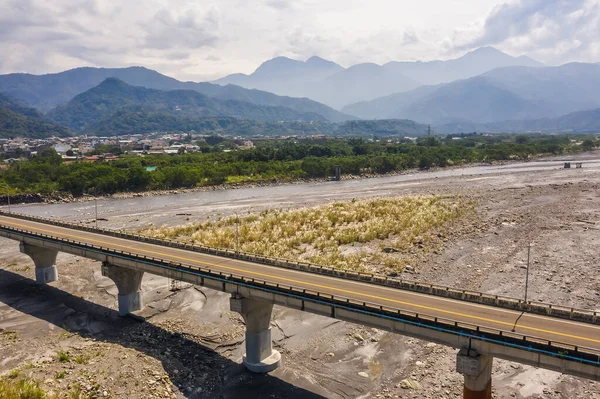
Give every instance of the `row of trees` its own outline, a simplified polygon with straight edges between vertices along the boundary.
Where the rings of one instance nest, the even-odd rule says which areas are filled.
[[[9,185],[14,192],[49,194],[56,191],[69,192],[76,196],[87,194],[107,194],[125,191],[141,191],[155,189],[187,188],[205,185],[217,185],[232,181],[255,180],[287,180],[305,177],[324,177],[333,175],[335,165],[340,165],[345,174],[384,173],[412,168],[443,167],[449,165],[515,159],[524,159],[541,154],[557,154],[567,151],[575,151],[594,148],[598,143],[594,137],[585,138],[584,145],[574,144],[567,136],[527,136],[526,141],[520,136],[471,136],[455,140],[452,136],[441,139],[430,137],[419,138],[416,143],[404,141],[395,143],[365,141],[358,138],[342,140],[317,140],[300,143],[292,143],[284,141],[268,141],[255,148],[241,151],[196,153],[172,156],[162,155],[142,157],[132,156],[109,162],[84,162],[64,163],[59,155],[51,148],[25,162],[16,162],[0,172],[0,180]],[[215,139],[213,144],[220,144]]]

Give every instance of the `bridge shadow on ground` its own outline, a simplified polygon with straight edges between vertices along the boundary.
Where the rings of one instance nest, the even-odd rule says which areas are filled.
[[[271,375],[259,375],[248,372],[242,365],[228,359],[212,349],[180,333],[174,333],[145,321],[129,317],[120,318],[117,311],[72,295],[64,291],[51,286],[37,286],[34,281],[7,270],[0,269],[0,302],[22,313],[27,314],[84,337],[94,338],[96,341],[115,344],[141,352],[160,361],[173,384],[180,388],[181,394],[188,398],[225,398],[229,399],[266,398],[316,399],[322,396],[291,384]]]

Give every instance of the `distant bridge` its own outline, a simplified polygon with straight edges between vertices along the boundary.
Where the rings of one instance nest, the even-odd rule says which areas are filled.
[[[23,215],[0,212],[0,235],[20,242],[22,252],[34,260],[37,283],[44,284],[58,280],[56,257],[59,251],[81,256],[102,262],[102,274],[112,279],[119,289],[118,301],[119,313],[125,315],[143,308],[141,282],[144,272],[183,281],[232,294],[231,310],[241,313],[246,323],[246,352],[242,363],[253,372],[269,372],[279,366],[281,357],[272,347],[270,324],[272,308],[274,304],[368,326],[457,348],[457,370],[465,376],[465,398],[491,398],[491,361],[496,357],[589,379],[600,381],[600,313],[564,308],[415,283],[277,259],[162,240]]]

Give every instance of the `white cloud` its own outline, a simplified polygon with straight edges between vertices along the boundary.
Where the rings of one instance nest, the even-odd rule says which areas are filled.
[[[460,31],[456,30],[451,40],[453,50],[458,51],[489,45],[494,45],[504,50],[514,53],[524,53],[549,63],[562,63],[570,61],[600,61],[600,54],[596,51],[600,41],[600,5],[598,0],[514,0],[497,5],[489,14],[483,23],[471,30]]]
[[[455,56],[480,45],[494,45],[512,54],[527,53],[546,62],[559,62],[575,60],[599,61],[599,16],[597,0],[530,0],[501,2],[497,0],[421,0],[417,2],[389,0],[215,0],[0,0],[0,73],[16,72],[47,73],[80,66],[103,66],[112,67],[143,65],[180,79],[212,79],[233,72],[252,72],[263,60],[281,55],[302,59],[317,55],[346,66],[367,61],[382,63],[393,60],[429,60]]]

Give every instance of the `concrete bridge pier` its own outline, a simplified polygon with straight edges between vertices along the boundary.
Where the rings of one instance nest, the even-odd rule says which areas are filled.
[[[463,399],[492,399],[492,369],[493,357],[485,354],[481,354],[472,349],[460,349],[457,355],[457,371],[464,375],[464,384]]]
[[[270,324],[273,304],[269,302],[259,300],[244,298],[238,295],[233,294],[230,300],[230,310],[241,314],[246,324],[246,333],[245,338],[246,352],[243,358],[243,363],[248,370],[255,373],[267,373],[274,370],[279,367],[281,361],[281,357],[280,353],[272,348],[271,329]]]
[[[120,316],[125,316],[135,311],[143,309],[143,303],[141,289],[141,283],[144,272],[116,266],[103,261],[102,268],[102,275],[111,279],[117,285],[118,291],[118,310]]]
[[[58,279],[58,273],[56,264],[56,260],[58,252],[57,250],[37,246],[21,242],[20,245],[20,252],[25,254],[31,257],[35,265],[36,283],[42,285],[59,280]]]

